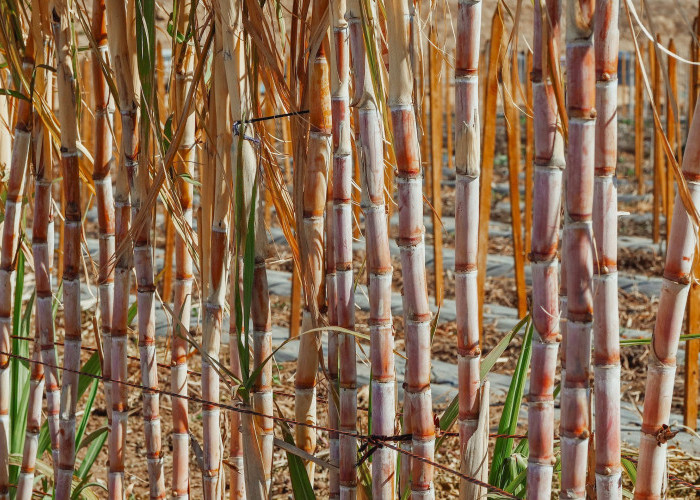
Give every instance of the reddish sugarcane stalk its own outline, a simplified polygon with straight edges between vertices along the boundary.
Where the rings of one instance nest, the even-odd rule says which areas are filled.
[[[396,153],[399,215],[399,227],[398,242],[400,249],[404,283],[403,298],[407,362],[404,387],[405,392],[404,421],[409,420],[412,437],[411,446],[412,454],[432,461],[434,453],[435,428],[433,421],[430,381],[430,323],[431,315],[428,305],[425,264],[422,187],[422,174],[412,92],[412,72],[408,31],[409,7],[405,0],[392,0],[387,6],[387,22],[389,38],[389,62],[390,80],[388,104],[390,109],[394,133],[394,148]],[[419,460],[413,460],[411,466],[411,492],[413,498],[430,498],[434,496],[432,467]]]
[[[295,418],[313,425],[316,421],[316,379],[318,360],[318,333],[302,334],[317,326],[320,305],[325,303],[323,285],[324,213],[327,194],[327,179],[331,155],[331,137],[332,129],[329,66],[322,44],[309,62],[310,70],[310,83],[309,87],[310,105],[307,161],[304,166],[303,206],[301,257],[306,295],[295,383]],[[316,447],[316,434],[314,429],[302,426],[296,426],[296,445],[312,455]],[[314,6],[314,19],[320,19],[322,12],[317,12],[324,7],[318,1]],[[314,476],[314,463],[309,461],[306,465],[311,481]]]
[[[31,141],[32,117],[32,106],[28,100],[20,100],[18,104],[17,117],[14,132],[14,140],[9,168],[9,178],[7,182],[7,195],[5,203],[5,215],[0,253],[0,351],[7,353],[12,351],[12,314],[14,295],[13,287],[15,268],[15,259],[18,248],[23,197],[26,181],[27,160]],[[10,398],[17,395],[11,395],[10,376],[10,357],[3,354],[0,358],[0,499],[9,499],[9,476],[10,426],[9,415]],[[31,78],[31,73],[34,67],[34,40],[29,36],[26,46],[22,67],[28,82]]]
[[[594,293],[593,315],[594,329],[595,441],[596,495],[601,499],[620,499],[622,494],[621,484],[620,383],[620,366],[617,265],[617,191],[614,179],[617,161],[617,95],[618,87],[617,74],[619,43],[618,16],[619,0],[597,0],[595,16],[596,116],[595,144],[595,176],[593,206],[593,233],[596,251],[595,274],[593,279]]]
[[[690,285],[692,264],[694,259],[697,239],[697,230],[682,198],[679,194],[675,199],[673,221],[670,234],[658,312],[647,369],[647,376],[637,481],[635,491],[635,500],[659,499],[665,497],[667,440],[673,435],[668,428],[676,368],[676,357]],[[700,206],[700,117],[696,105],[683,158],[682,173],[696,211]]]
[[[158,390],[158,377],[156,355],[155,322],[155,296],[156,288],[154,283],[153,252],[151,238],[151,224],[152,218],[149,214],[141,227],[137,228],[134,238],[134,263],[137,287],[137,325],[142,385],[154,390]],[[160,397],[158,392],[148,392],[144,391],[142,395],[144,428],[150,496],[153,500],[166,497],[161,438]],[[144,207],[150,187],[150,177],[149,168],[151,160],[147,150],[140,152],[135,172],[129,175],[130,186],[132,194],[132,218],[136,219],[141,210],[152,212],[152,207]],[[147,145],[151,134],[150,127],[145,120],[141,124],[140,145]]]
[[[533,198],[539,202],[533,204],[531,252],[530,256],[532,275],[532,319],[537,335],[534,339],[532,350],[532,368],[528,412],[529,457],[528,462],[528,499],[550,499],[555,459],[553,449],[554,425],[554,381],[560,340],[559,301],[559,277],[557,257],[559,235],[562,182],[562,170],[565,166],[564,146],[553,88],[553,76],[548,69],[546,52],[548,45],[547,36],[557,40],[559,36],[560,2],[555,0],[546,3],[535,1],[533,65],[531,76],[532,80],[534,127],[534,169]]]
[[[384,131],[381,117],[377,105],[363,33],[363,18],[360,1],[354,0],[348,3],[347,15],[354,70],[354,94],[353,101],[358,109],[356,144],[360,163],[362,184],[362,203],[365,219],[370,306],[370,357],[372,369],[372,432],[379,435],[390,435],[394,434],[396,399],[395,395],[394,342],[391,307],[392,267],[390,252],[385,197],[384,144]],[[393,499],[395,495],[396,452],[382,447],[374,453],[372,464],[372,486],[373,497],[379,499]],[[376,4],[372,2],[372,19],[364,21],[371,31],[376,33]]]
[[[127,6],[116,0],[107,0],[106,5],[107,23],[109,27],[107,34],[111,63],[118,90],[121,131],[120,157],[118,166],[114,196],[115,216],[115,238],[119,242],[130,238],[129,229],[131,218],[131,196],[129,186],[129,172],[134,170],[137,159],[137,139],[136,135],[137,113],[137,81],[135,77],[135,60],[130,52],[127,41],[132,34],[129,29],[132,24],[127,22]],[[124,471],[125,465],[127,423],[129,413],[128,388],[119,382],[128,380],[127,353],[128,316],[133,256],[130,247],[115,256],[114,294],[111,332],[112,412],[112,423],[109,441],[109,465],[108,496],[111,500],[121,500],[125,493]]]
[[[327,309],[327,316],[329,327],[338,326],[338,320],[337,311],[338,307],[337,296],[336,265],[335,254],[334,217],[330,216],[326,218],[325,243],[325,260],[326,272],[325,277]],[[339,333],[332,329],[328,331],[328,381],[329,385],[328,412],[329,428],[335,430],[339,429],[340,424],[339,404]],[[338,469],[329,469],[329,498],[336,500],[340,498],[340,456],[339,433],[329,430],[329,459]],[[326,214],[333,214],[333,182],[328,182],[327,190]],[[334,120],[333,126],[337,125]]]
[[[46,349],[46,362],[56,366],[56,354],[53,339],[52,293],[51,278],[53,251],[53,216],[51,208],[51,144],[49,134],[38,114],[34,112],[32,136],[35,168],[35,189],[34,224],[32,230],[32,251],[34,258],[36,301],[35,337],[34,352],[32,357],[29,399],[27,413],[27,422],[22,461],[17,487],[16,500],[29,500],[32,496],[34,476],[42,417],[42,401],[46,383],[44,367],[41,363],[44,349]],[[57,442],[58,430],[56,424],[58,413],[59,393],[56,367],[46,370],[48,376],[47,399],[49,412],[53,417],[53,422],[49,421],[52,443]],[[37,63],[42,64],[48,57],[49,43],[41,29],[48,29],[47,13],[40,10],[32,18],[32,30],[36,45],[43,48],[37,55]],[[47,72],[39,72],[35,81],[35,90],[46,98],[51,81],[51,74]],[[38,21],[41,14],[41,27]]]
[[[594,176],[595,106],[595,61],[593,43],[593,17],[594,3],[589,0],[578,0],[568,4],[567,45],[568,88],[567,105],[569,128],[566,191],[565,230],[566,238],[563,250],[567,260],[567,314],[566,371],[562,386],[561,419],[562,498],[585,498],[585,493],[589,435],[591,431],[589,416],[590,397],[589,374],[590,370],[593,297],[592,283],[593,267],[592,213]]]
[[[480,139],[479,102],[479,78],[478,74],[482,1],[462,0],[459,2],[455,67],[455,158],[456,174],[455,213],[456,240],[455,245],[455,295],[457,303],[457,327],[459,398],[459,423],[461,471],[470,476],[483,479],[488,476],[486,461],[481,457],[474,457],[475,451],[480,450],[484,437],[477,432],[481,411],[488,413],[488,408],[480,408],[482,385],[480,377],[479,316],[477,280],[477,255],[479,224]],[[460,499],[474,498],[486,494],[483,489],[465,481],[460,481]]]
[[[91,61],[95,112],[94,151],[94,163],[93,178],[96,194],[99,231],[99,274],[98,278],[100,311],[100,329],[103,346],[103,356],[106,361],[103,367],[103,373],[106,379],[104,383],[107,406],[108,422],[111,427],[112,398],[111,393],[111,332],[114,292],[114,270],[111,260],[115,252],[115,223],[111,171],[114,162],[112,132],[112,111],[110,94],[107,90],[107,82],[103,73],[101,61],[107,62],[108,49],[104,0],[95,0],[93,4],[92,25],[92,34],[98,46],[99,54],[94,55]]]
[[[59,459],[56,482],[56,499],[66,499],[70,497],[72,480],[75,463],[75,441],[78,374],[80,367],[81,328],[80,293],[81,245],[82,222],[81,217],[79,168],[78,164],[79,156],[77,146],[78,128],[74,98],[75,92],[75,84],[71,56],[71,32],[68,5],[61,1],[55,5],[52,15],[52,23],[57,55],[57,85],[59,104],[58,120],[61,132],[61,163],[63,191],[65,196],[64,214],[65,222],[63,284],[65,337],[64,358],[63,367],[69,371],[64,371],[62,381],[59,423]]]
[[[39,292],[37,279],[37,322],[39,322],[41,349],[41,361],[51,366],[45,368],[45,387],[47,403],[47,417],[54,467],[58,465],[59,439],[60,385],[58,370],[57,355],[54,336],[55,326],[52,312],[53,304],[53,293],[43,294]],[[39,202],[35,200],[35,211],[34,220],[40,220],[44,213],[49,221],[46,237],[47,256],[37,259],[37,254],[42,252],[41,241],[37,240],[37,234],[33,231],[33,246],[37,244],[37,249],[32,248],[35,260],[35,272],[37,272],[37,261],[48,263],[48,269],[53,269],[54,241],[54,214],[50,207],[52,203],[52,172],[54,163],[49,132],[40,118],[35,116],[34,126],[42,131],[41,146],[35,143],[35,165],[36,175],[35,198],[41,200],[42,206],[38,206]],[[46,29],[42,34],[44,49],[44,60],[48,59],[50,40],[48,32],[48,12],[46,12]],[[53,76],[47,74],[44,84],[46,90],[47,102],[51,102],[53,95]],[[44,292],[51,292],[51,282],[48,287]],[[37,83],[36,88],[40,90],[42,83]],[[37,130],[35,138],[40,138]]]
[[[171,343],[171,391],[186,397],[188,392],[188,375],[187,371],[188,337],[191,320],[193,273],[193,264],[187,242],[180,232],[175,232],[175,274],[173,311],[177,320],[173,324],[173,335]],[[173,435],[173,457],[172,498],[186,500],[189,496],[189,435],[188,404],[186,399],[172,398]],[[195,145],[195,113],[191,106],[184,122],[185,129],[174,164],[175,169],[179,176],[176,186],[185,230],[191,230],[193,219],[193,185],[184,178],[192,175],[191,165],[194,161]],[[176,67],[171,95],[174,114],[174,122],[180,123],[185,107],[185,100],[192,84],[194,62],[193,49],[187,44],[177,44],[175,52]],[[180,9],[177,25],[180,32],[186,29],[187,16],[184,9]]]
[[[352,156],[349,99],[349,29],[345,20],[346,2],[336,1],[331,5],[333,32],[332,41],[334,69],[331,73],[331,95],[333,150],[332,216],[329,212],[328,218],[332,219],[333,247],[335,266],[335,289],[336,317],[338,326],[348,330],[355,330],[354,305],[354,277],[352,261],[352,194],[353,160]],[[344,432],[339,439],[339,478],[341,499],[355,498],[357,486],[356,462],[357,458],[357,439],[351,433],[356,432],[357,418],[357,379],[355,338],[352,334],[339,333],[339,429]]]

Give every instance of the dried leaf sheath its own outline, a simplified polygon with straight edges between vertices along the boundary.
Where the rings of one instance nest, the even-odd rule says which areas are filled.
[[[455,259],[455,296],[457,303],[457,332],[459,396],[459,421],[461,469],[465,474],[487,481],[488,473],[483,457],[474,456],[477,450],[483,453],[484,436],[476,432],[481,418],[488,420],[488,405],[484,409],[480,406],[482,387],[480,376],[479,318],[477,278],[477,257],[479,222],[480,139],[478,66],[480,49],[481,1],[461,0],[458,9],[458,35],[455,72],[455,165],[456,169],[455,218],[456,236]],[[460,481],[460,498],[467,499],[485,495],[485,490],[465,481]]]
[[[618,0],[597,0],[595,16],[596,92],[595,177],[593,205],[593,235],[595,240],[596,256],[594,264],[594,355],[596,470],[596,493],[599,499],[618,499],[622,497],[620,456],[621,450],[620,413],[620,365],[617,267],[617,190],[614,179],[617,161],[617,100],[618,86],[617,77],[619,42],[618,18],[619,6]]]
[[[567,257],[567,309],[566,372],[562,387],[561,417],[562,489],[567,498],[585,498],[588,448],[591,427],[589,419],[590,411],[590,396],[589,377],[590,371],[593,300],[592,280],[593,270],[593,250],[592,213],[594,173],[595,109],[595,74],[592,25],[594,3],[589,0],[578,0],[568,4],[567,17],[567,54],[568,78],[567,107],[569,126],[566,190],[565,244],[562,251]]]
[[[404,420],[410,419],[411,446],[413,454],[432,461],[434,454],[435,431],[433,420],[430,384],[430,313],[427,294],[423,217],[422,178],[419,148],[412,92],[412,75],[408,30],[408,4],[403,0],[393,0],[387,4],[387,21],[389,45],[389,72],[390,76],[388,105],[390,109],[394,135],[394,146],[397,163],[399,222],[398,244],[400,248],[404,284],[403,299],[407,362],[404,387],[405,391]],[[413,498],[434,498],[432,467],[418,460],[413,460],[411,468],[411,492]]]
[[[59,425],[59,459],[56,482],[56,497],[60,499],[69,498],[75,463],[75,439],[78,374],[80,368],[81,334],[80,291],[81,256],[81,236],[82,228],[77,140],[78,136],[75,96],[75,82],[71,58],[71,31],[68,6],[63,0],[54,5],[51,21],[56,48],[57,60],[58,117],[61,131],[61,167],[65,209],[64,266],[63,270],[65,342],[63,367],[69,371],[63,371]]]
[[[565,166],[564,143],[560,128],[553,86],[555,77],[550,73],[544,51],[548,44],[548,36],[558,41],[559,35],[560,5],[558,0],[551,0],[546,3],[535,1],[533,66],[532,77],[534,124],[534,154],[533,199],[538,201],[533,204],[532,223],[532,240],[530,257],[532,272],[532,317],[536,334],[532,349],[532,368],[528,411],[529,449],[527,485],[528,498],[548,500],[551,496],[552,479],[555,460],[553,447],[554,427],[554,383],[560,338],[559,303],[559,277],[557,257],[559,238],[562,180],[562,170]]]

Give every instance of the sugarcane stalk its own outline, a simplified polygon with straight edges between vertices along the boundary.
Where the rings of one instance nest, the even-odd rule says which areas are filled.
[[[56,347],[54,338],[55,328],[52,312],[53,302],[51,283],[40,294],[37,281],[37,320],[40,330],[41,360],[48,365],[44,370],[47,405],[47,417],[54,467],[58,465],[59,441],[60,385],[59,379]],[[35,220],[42,220],[44,212],[48,221],[45,243],[48,252],[47,256],[40,255],[38,261],[48,265],[48,276],[53,266],[54,244],[54,211],[50,209],[52,201],[52,174],[54,162],[51,145],[50,134],[43,121],[35,116],[34,125],[37,129],[35,138]],[[50,61],[51,38],[49,34],[49,13],[42,8],[41,13],[44,18],[42,32],[43,53],[41,59]],[[53,75],[48,73],[43,77],[37,76],[35,87],[39,93],[44,86],[47,103],[52,101],[53,94]],[[33,247],[36,241],[37,249],[32,248],[35,259],[35,272],[37,272],[37,254],[42,252],[41,230],[38,235],[33,231]],[[36,204],[42,203],[41,208]],[[36,142],[40,138],[41,144]]]
[[[112,132],[112,103],[100,60],[107,62],[108,48],[104,0],[95,0],[93,4],[92,25],[92,34],[98,46],[99,54],[94,56],[91,61],[94,96],[95,118],[94,129],[94,163],[93,178],[96,194],[99,230],[99,274],[98,278],[100,311],[100,328],[105,362],[103,368],[105,395],[107,406],[108,422],[111,428],[112,399],[111,394],[111,332],[114,294],[114,270],[111,260],[115,252],[115,219],[111,172],[114,162]]]
[[[209,204],[213,207],[210,229],[204,237],[210,240],[210,258],[209,277],[204,309],[202,354],[202,398],[214,404],[203,405],[202,413],[203,427],[203,486],[205,499],[219,499],[223,491],[223,480],[220,471],[222,457],[220,423],[220,410],[216,405],[220,399],[218,367],[216,365],[219,359],[222,323],[228,271],[226,263],[229,241],[229,220],[231,157],[232,140],[229,107],[229,92],[227,88],[225,73],[217,68],[214,72],[214,88],[212,94],[212,102],[216,109],[213,114],[216,134],[212,138],[216,143],[215,170],[212,194],[212,198],[201,201]],[[223,69],[223,30],[215,35],[215,64]]]
[[[595,129],[595,174],[593,204],[593,236],[596,243],[596,260],[594,264],[593,291],[594,296],[593,313],[594,335],[595,433],[595,462],[596,493],[599,499],[618,499],[622,497],[620,456],[621,450],[620,417],[620,370],[617,262],[617,191],[614,180],[617,161],[617,96],[618,86],[617,75],[619,44],[618,18],[619,0],[598,0],[595,13],[596,109],[597,113]]]
[[[410,418],[411,447],[413,455],[432,461],[434,453],[435,431],[432,412],[432,399],[430,387],[430,323],[431,315],[428,304],[425,270],[425,256],[422,195],[422,174],[412,92],[412,70],[408,30],[409,6],[405,0],[393,0],[387,4],[387,23],[389,39],[389,67],[390,75],[388,105],[390,110],[394,134],[394,148],[396,153],[399,215],[398,244],[400,248],[404,284],[403,297],[407,363],[404,383],[405,397],[404,419]],[[415,459],[412,464],[410,489],[413,498],[434,498],[433,468],[424,462]]]
[[[274,411],[272,384],[272,364],[268,359],[272,353],[272,326],[267,275],[265,259],[267,252],[267,234],[265,228],[265,203],[264,193],[259,193],[255,201],[255,234],[250,236],[255,237],[255,266],[253,280],[253,295],[251,313],[253,325],[253,368],[263,367],[253,385],[252,398],[252,407],[257,412],[266,415],[272,415]],[[273,420],[269,418],[256,416],[254,422],[265,478],[266,492],[270,491],[271,481],[274,435]]]
[[[593,43],[593,1],[580,0],[569,3],[567,11],[567,107],[569,126],[565,211],[565,244],[562,251],[567,258],[567,313],[566,372],[562,386],[561,419],[561,449],[562,473],[560,498],[585,498],[588,445],[591,430],[589,418],[590,393],[589,378],[591,355],[593,297],[592,282],[593,268],[592,211],[594,176],[595,106],[595,57]]]
[[[559,275],[557,257],[559,235],[562,183],[562,171],[565,166],[564,146],[553,88],[555,76],[548,70],[546,50],[549,36],[556,41],[559,37],[560,4],[558,0],[546,2],[535,1],[534,40],[531,77],[532,83],[534,127],[534,154],[533,199],[538,200],[532,207],[532,235],[530,256],[532,277],[532,316],[534,329],[537,334],[533,339],[528,416],[529,447],[527,489],[528,499],[550,499],[553,471],[555,460],[553,448],[554,426],[554,380],[560,339]],[[562,285],[565,299],[564,277],[562,272]]]
[[[339,333],[331,328],[328,333],[328,364],[327,368],[329,388],[328,410],[329,440],[329,461],[337,467],[329,469],[329,499],[340,499],[340,477],[339,473],[340,457],[339,435],[337,431],[340,425],[339,401]],[[326,217],[325,240],[325,277],[328,325],[331,327],[338,326],[338,311],[337,292],[334,225],[334,217]],[[328,182],[327,191],[326,212],[333,215],[333,182]]]
[[[345,0],[331,2],[332,41],[331,39],[333,69],[331,73],[332,142],[333,152],[333,175],[330,189],[332,193],[332,207],[327,216],[332,232],[332,248],[335,271],[335,313],[338,326],[348,330],[355,330],[354,307],[354,277],[352,259],[353,220],[352,203],[353,160],[352,155],[349,98],[349,69],[350,55],[348,23],[345,19],[347,9]],[[339,429],[345,432],[339,438],[339,490],[341,499],[355,498],[357,486],[356,462],[357,458],[357,439],[351,434],[356,432],[357,418],[357,379],[355,338],[352,334],[340,333],[338,337],[339,363]]]
[[[133,3],[125,4],[116,0],[106,0],[107,36],[111,64],[118,91],[121,132],[120,157],[118,165],[114,195],[115,217],[115,239],[119,241],[130,240],[129,230],[132,210],[129,178],[138,160],[138,143],[136,134],[138,82],[133,51],[128,41],[133,34],[130,21],[133,14]],[[120,383],[128,379],[127,356],[127,337],[129,325],[128,313],[133,263],[133,253],[129,246],[115,256],[115,269],[111,340],[112,404],[112,422],[109,440],[109,465],[108,496],[111,500],[120,500],[124,498],[126,485],[124,475],[128,416],[130,412],[128,401],[128,387]]]
[[[188,395],[188,376],[187,365],[188,343],[187,338],[191,323],[193,276],[193,264],[187,241],[179,231],[174,235],[175,269],[173,312],[178,320],[173,323],[173,335],[171,343],[171,391],[184,396]],[[173,457],[172,498],[180,500],[186,500],[189,496],[189,420],[187,399],[182,398],[172,398],[173,435]],[[186,177],[192,177],[195,150],[195,111],[191,106],[183,125],[185,127],[174,166],[178,176],[176,187],[182,215],[181,222],[184,226],[185,231],[191,230],[193,221],[193,187]],[[173,61],[176,61],[173,86],[171,88],[171,105],[174,112],[174,122],[181,123],[185,110],[185,99],[193,83],[194,56],[192,48],[187,44],[176,44]],[[186,9],[179,9],[177,23],[179,33],[186,29],[188,14]]]
[[[241,428],[241,414],[233,411],[230,416],[229,459],[232,465],[230,468],[229,495],[230,500],[241,500],[246,498],[244,455]],[[232,374],[242,381],[242,374],[239,355],[240,334],[237,328],[236,317],[236,291],[240,292],[240,284],[242,275],[236,279],[235,273],[230,281],[229,307],[231,311],[229,333],[229,346],[230,368]],[[231,268],[236,268],[234,263]],[[235,253],[231,252],[234,257]]]
[[[476,433],[481,415],[488,414],[488,407],[481,409],[482,387],[479,370],[481,353],[479,345],[479,316],[477,288],[477,257],[479,222],[480,144],[479,101],[479,78],[480,32],[482,1],[460,0],[458,8],[457,40],[455,66],[455,163],[456,171],[455,216],[456,237],[455,246],[455,296],[457,303],[457,332],[459,397],[460,469],[464,474],[484,480],[488,477],[486,462],[478,459],[472,461],[470,456],[484,437]],[[465,481],[460,481],[460,498],[464,499],[480,497],[485,494],[485,490]],[[476,469],[470,470],[469,465],[474,465]]]
[[[63,372],[59,424],[59,459],[56,482],[56,499],[66,499],[70,497],[75,461],[75,442],[78,375],[80,368],[81,332],[80,289],[82,222],[81,218],[78,141],[78,129],[75,100],[75,81],[71,56],[71,30],[68,6],[64,1],[55,3],[52,13],[52,22],[57,58],[58,119],[61,132],[61,163],[63,191],[65,196],[64,214],[65,224],[63,285],[65,337],[64,360],[63,367],[68,370]]]
[[[156,357],[155,318],[155,291],[153,261],[153,251],[151,239],[151,216],[145,218],[143,226],[135,228],[134,243],[134,264],[137,288],[137,324],[142,384],[154,392],[143,391],[143,414],[150,496],[159,499],[165,497],[165,480],[163,470],[163,460],[161,440],[160,399],[158,390],[158,377]],[[150,187],[149,165],[151,160],[146,151],[141,151],[135,171],[129,178],[132,195],[132,218],[135,219],[142,210],[153,210],[144,206]],[[144,119],[140,124],[140,147],[145,147],[149,142],[151,132],[148,120]]]
[[[325,302],[323,282],[324,216],[327,194],[327,181],[331,158],[331,141],[332,129],[329,66],[322,43],[309,59],[309,80],[310,112],[309,116],[308,151],[306,163],[300,166],[303,170],[302,205],[302,226],[299,230],[301,241],[300,249],[302,266],[302,278],[306,298],[302,321],[302,335],[300,340],[295,383],[295,420],[316,424],[316,380],[318,361],[318,333],[308,334],[303,333],[320,325],[320,308]],[[297,425],[295,438],[297,446],[312,455],[316,448],[316,430]],[[314,3],[312,25],[317,25],[326,7],[323,1]],[[314,472],[314,463],[309,461],[306,466],[309,477],[313,482]]]
[[[339,409],[340,403],[339,394],[340,390],[339,381],[339,333],[332,329],[328,331],[328,380],[329,386],[328,411],[329,435],[329,459],[338,469],[329,469],[329,498],[336,500],[340,498],[340,456],[339,433],[335,432],[340,426],[340,416]],[[333,180],[329,180],[327,190],[326,213],[332,216],[326,217],[325,240],[325,276],[327,311],[327,319],[330,327],[338,326],[338,312],[335,245],[333,199]],[[333,139],[335,147],[336,138],[334,134]],[[333,126],[335,131],[336,123],[334,119]],[[332,107],[335,107],[335,101],[332,101]]]
[[[635,491],[635,500],[659,499],[665,497],[666,457],[668,441],[673,434],[668,427],[676,368],[676,357],[690,285],[697,235],[695,225],[687,210],[682,196],[677,196],[674,203],[673,223],[669,238],[658,312],[647,369],[645,400],[641,433],[638,475]],[[682,174],[696,212],[700,206],[700,143],[697,139],[700,135],[700,116],[696,102],[696,107],[690,128],[683,159]]]
[[[392,435],[394,431],[394,417],[396,409],[394,355],[394,339],[391,306],[391,293],[393,269],[391,261],[385,193],[384,150],[384,130],[381,115],[377,104],[368,57],[366,53],[366,43],[376,43],[363,37],[363,26],[367,27],[370,33],[378,32],[376,24],[376,2],[370,2],[371,18],[363,18],[360,1],[350,0],[346,16],[348,23],[353,64],[354,90],[353,103],[357,110],[357,117],[355,141],[361,170],[362,204],[365,220],[367,255],[367,269],[369,277],[370,316],[369,320],[372,397],[372,432],[379,435]],[[372,487],[373,499],[394,499],[395,492],[396,452],[381,447],[373,454],[372,469]]]
[[[31,141],[32,119],[31,113],[32,107],[28,100],[20,100],[17,107],[16,120],[14,131],[14,140],[9,167],[9,175],[5,205],[5,214],[0,252],[0,352],[9,354],[12,349],[11,336],[13,332],[12,320],[14,295],[13,286],[15,279],[15,259],[18,249],[22,208],[22,198],[25,191],[27,163]],[[11,393],[10,368],[10,357],[3,353],[0,358],[0,499],[9,499],[10,491],[9,481],[10,425],[9,416],[10,398],[18,396]],[[31,78],[31,73],[34,67],[34,38],[28,37],[21,68],[28,82]],[[29,88],[20,90],[28,93]]]
[[[46,358],[46,362],[56,366],[56,355],[53,337],[52,294],[51,275],[53,255],[53,215],[51,207],[51,147],[50,136],[37,112],[33,115],[32,143],[34,154],[35,174],[34,223],[32,230],[32,251],[34,258],[36,301],[35,337],[34,350],[30,367],[30,389],[27,412],[27,421],[21,468],[18,480],[16,500],[28,500],[32,497],[39,438],[42,421],[42,402],[44,389],[46,390],[48,414],[53,418],[49,423],[52,445],[57,444],[58,430],[57,425],[59,394],[57,368],[44,369],[41,358]],[[37,54],[36,60],[39,65],[49,58],[49,43],[44,31],[48,31],[48,13],[39,7],[32,19],[32,33],[35,45],[43,48]],[[47,72],[39,72],[35,81],[35,91],[46,98],[50,90],[51,74]]]

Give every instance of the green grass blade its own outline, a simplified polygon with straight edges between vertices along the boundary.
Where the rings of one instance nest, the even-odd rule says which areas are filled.
[[[525,335],[521,352],[511,381],[499,424],[498,434],[513,434],[517,429],[518,417],[522,401],[531,355],[531,344],[533,333],[533,328],[530,322]],[[503,477],[503,466],[506,459],[511,456],[513,447],[513,439],[498,438],[496,442],[489,479],[490,484],[500,487],[505,486],[506,481],[510,483],[510,478]]]
[[[84,412],[79,425],[76,431],[76,436],[75,441],[76,445],[76,449],[80,448],[83,436],[88,423],[90,418],[92,407],[94,403],[97,394],[98,384],[98,379],[93,379],[88,397],[85,405]]]
[[[108,437],[108,431],[107,427],[104,427],[90,434],[85,438],[85,442],[89,441],[87,452],[80,465],[76,474],[78,478],[83,479],[87,478],[89,473]]]
[[[313,500],[316,498],[311,483],[309,479],[308,474],[300,457],[289,452],[286,452],[289,467],[289,471],[295,500]],[[291,445],[296,446],[291,430],[286,422],[281,422],[281,427],[283,435],[284,441]]]
[[[636,484],[637,473],[636,466],[632,461],[622,456],[621,460],[621,464],[633,485]]]

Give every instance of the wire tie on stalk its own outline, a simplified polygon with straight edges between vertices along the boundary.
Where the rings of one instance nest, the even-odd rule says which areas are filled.
[[[241,136],[241,132],[240,130],[242,122],[240,120],[233,123],[233,135],[236,137]],[[261,141],[257,138],[243,134],[243,139],[251,142],[259,146],[260,142]],[[245,122],[248,123],[250,122]]]

